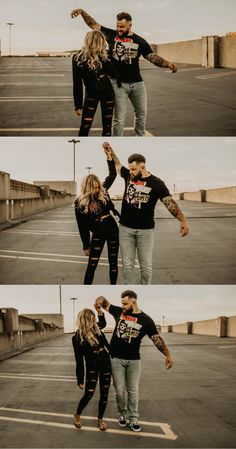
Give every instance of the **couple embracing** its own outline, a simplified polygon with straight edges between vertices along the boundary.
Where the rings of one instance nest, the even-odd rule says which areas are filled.
[[[130,100],[134,113],[134,132],[136,136],[144,136],[147,112],[147,98],[146,89],[140,72],[139,61],[141,56],[156,66],[170,69],[174,74],[177,70],[176,65],[167,61],[155,54],[147,41],[138,35],[132,32],[132,16],[126,12],[122,12],[117,15],[116,30],[102,26],[86,12],[82,9],[74,9],[71,14],[72,18],[81,16],[85,22],[93,31],[87,33],[82,49],[73,56],[73,90],[75,111],[78,116],[82,116],[79,136],[88,136],[99,102],[101,106],[102,122],[102,136],[122,136],[126,118],[127,101]],[[83,84],[85,88],[85,96],[83,96]]]
[[[139,307],[137,301],[137,294],[131,290],[126,290],[121,295],[121,307],[113,305],[103,296],[98,297],[95,302],[95,308],[98,313],[98,321],[94,312],[90,309],[83,309],[78,315],[76,332],[72,339],[76,363],[76,371],[77,383],[80,389],[84,390],[84,394],[80,400],[74,415],[74,425],[78,428],[82,428],[81,416],[86,406],[92,398],[95,392],[98,380],[100,384],[100,395],[98,407],[97,424],[101,431],[107,430],[107,424],[103,419],[107,404],[111,379],[113,378],[118,415],[118,426],[123,427],[129,426],[132,431],[141,432],[141,427],[138,421],[139,417],[138,405],[139,401],[139,383],[141,371],[140,346],[142,339],[146,335],[150,338],[156,347],[166,358],[166,369],[173,367],[173,358],[171,352],[158,332],[155,324],[151,317],[144,313]],[[106,325],[106,320],[102,309],[111,314],[115,320],[115,328],[109,344],[102,330]],[[86,369],[84,371],[84,360]]]
[[[156,204],[159,198],[167,209],[180,223],[180,236],[186,236],[189,231],[188,223],[182,211],[171,195],[167,187],[163,181],[149,172],[146,167],[146,159],[142,154],[134,153],[128,157],[128,168],[123,166],[109,143],[105,142],[103,147],[107,160],[109,174],[103,182],[94,174],[86,175],[81,186],[81,192],[75,200],[75,213],[80,235],[83,245],[84,254],[88,257],[88,263],[84,279],[84,284],[92,284],[97,266],[105,244],[107,242],[110,284],[116,284],[118,276],[118,252],[120,246],[125,285],[134,285],[135,265],[136,252],[140,268],[140,284],[151,284],[152,278],[152,262],[154,242],[154,228],[155,224],[154,213]],[[125,187],[120,214],[116,209],[108,192],[116,177],[117,173],[125,180]],[[119,216],[119,228],[113,215]]]

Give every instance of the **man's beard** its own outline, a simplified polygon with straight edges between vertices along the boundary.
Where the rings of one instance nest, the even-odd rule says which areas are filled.
[[[126,31],[121,34],[117,32],[117,36],[121,38],[124,38],[128,36],[129,34],[129,30]]]
[[[128,310],[124,309],[123,310],[123,315],[128,315],[129,313],[133,313],[133,306],[131,306]]]
[[[137,175],[133,176],[135,175],[131,175],[131,179],[135,181],[138,180],[142,179],[142,172],[140,171]]]

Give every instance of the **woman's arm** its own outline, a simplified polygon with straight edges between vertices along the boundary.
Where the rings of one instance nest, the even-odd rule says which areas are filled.
[[[73,81],[73,93],[75,110],[78,111],[82,111],[83,105],[83,80],[81,70],[78,65],[75,55],[74,55],[72,59],[72,63]]]
[[[100,312],[98,312],[98,321],[97,323],[99,328],[101,329],[105,328],[107,323],[106,322],[105,314],[101,311],[101,307],[100,310]]]
[[[88,215],[82,212],[79,207],[75,207],[75,211],[76,219],[80,235],[83,245],[83,249],[84,251],[89,249],[90,247],[90,237],[89,224],[89,220]]]
[[[104,182],[103,183],[103,187],[107,190],[111,187],[114,182],[117,175],[115,164],[114,160],[112,158],[111,160],[107,158],[107,161],[109,173],[107,177],[106,177]]]
[[[83,385],[84,383],[84,357],[81,348],[79,337],[76,335],[75,334],[72,338],[72,344],[73,346],[76,363],[76,370],[77,384],[79,385]]]

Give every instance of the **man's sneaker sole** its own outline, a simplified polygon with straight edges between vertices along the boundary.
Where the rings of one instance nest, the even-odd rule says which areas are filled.
[[[140,431],[142,430],[140,426],[138,429],[135,429],[132,425],[131,423],[129,426],[132,431],[137,432],[142,432]]]
[[[118,425],[121,427],[126,427],[127,425],[127,421],[125,420],[124,419],[123,423],[119,421],[121,420],[118,420]]]

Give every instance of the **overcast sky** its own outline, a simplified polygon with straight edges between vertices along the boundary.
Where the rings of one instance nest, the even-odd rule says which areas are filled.
[[[146,313],[150,315],[154,320],[162,324],[164,315],[164,322],[168,324],[199,320],[211,318],[215,318],[222,315],[227,316],[236,315],[236,287],[227,285],[225,286],[197,286],[193,285],[185,286],[162,286],[158,285],[154,286],[133,286],[138,296],[140,308]],[[17,308],[20,314],[35,313],[59,313],[59,286],[40,286],[23,285],[21,286],[0,286],[0,308],[7,307]],[[75,297],[79,299],[75,302],[76,312],[84,308],[92,308],[96,297],[102,295],[106,297],[113,304],[120,305],[120,293],[125,290],[125,286],[97,286],[93,285],[89,287],[81,285],[77,286],[62,286],[62,304],[66,331],[73,331],[73,307],[70,298]],[[109,325],[113,325],[113,318],[107,315],[107,321]]]
[[[185,191],[236,185],[236,138],[214,138],[210,137],[200,138],[179,137],[175,138],[149,138],[141,139],[117,137],[109,140],[121,161],[126,165],[128,156],[136,151],[145,155],[147,160],[147,167],[151,172],[165,181],[169,188],[173,191],[173,184],[176,184],[176,191]],[[0,137],[0,170],[10,173],[11,178],[31,183],[35,180],[71,180],[73,175],[73,157],[72,144],[68,144],[68,138],[62,137],[58,138],[48,137],[43,138],[23,137],[19,138],[9,137]],[[107,165],[102,148],[103,138],[80,138],[80,142],[76,146],[76,179],[78,183],[78,189],[82,179],[87,173],[86,167],[91,166],[93,171],[103,180],[107,174]],[[123,192],[123,181],[118,175],[110,192],[114,194]]]
[[[14,54],[31,54],[41,50],[61,51],[75,49],[81,46],[85,34],[88,29],[81,18],[75,19],[70,19],[70,11],[75,8],[82,8],[86,10],[100,23],[110,27],[114,27],[116,14],[124,10],[130,13],[133,17],[133,30],[144,37],[151,43],[173,42],[183,40],[199,38],[204,35],[223,35],[228,31],[236,31],[235,21],[236,13],[236,0],[135,0],[127,3],[127,0],[112,1],[108,0],[82,0],[78,1],[72,0],[0,0],[1,17],[0,22],[0,36],[2,40],[2,48],[3,54],[8,54],[8,29],[6,22],[13,22],[12,49]]]

